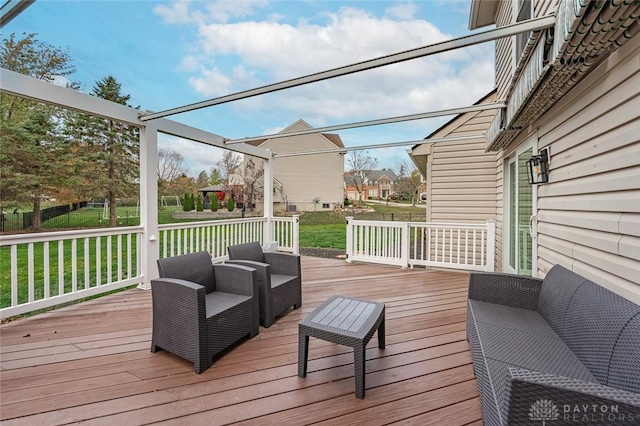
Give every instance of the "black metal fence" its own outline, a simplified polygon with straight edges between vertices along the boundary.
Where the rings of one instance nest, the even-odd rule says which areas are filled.
[[[24,230],[32,227],[33,224],[34,212],[27,212],[21,213],[16,210],[12,213],[2,212],[0,218],[0,232]],[[76,203],[68,204],[51,207],[43,209],[40,212],[41,223],[45,223],[50,220],[64,215],[68,215],[71,212],[86,207],[88,203],[85,201]]]

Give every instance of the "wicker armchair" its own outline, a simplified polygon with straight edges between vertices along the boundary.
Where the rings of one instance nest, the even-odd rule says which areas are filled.
[[[300,256],[291,254],[264,252],[258,242],[228,246],[229,263],[255,268],[257,272],[257,277],[259,297],[260,324],[268,329],[274,322],[276,316],[280,315],[291,307],[297,310],[301,305],[301,275]]]
[[[256,273],[254,269],[236,265],[213,264],[209,252],[204,251],[157,260],[161,278],[151,281],[152,292],[153,326],[151,352],[163,349],[194,363],[195,372],[199,374],[211,366],[215,355],[245,336],[254,337],[259,333]]]

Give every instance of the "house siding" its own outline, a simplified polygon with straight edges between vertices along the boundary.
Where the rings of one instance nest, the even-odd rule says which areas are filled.
[[[549,147],[551,152],[550,171],[550,183],[538,186],[537,214],[538,226],[538,276],[543,277],[554,264],[561,264],[627,298],[640,302],[640,189],[640,37],[635,37],[605,60],[545,114],[529,127],[528,135],[537,132],[539,148]],[[502,203],[503,195],[502,166],[513,148],[501,151],[498,158],[497,193],[497,205],[498,250],[496,254],[496,267],[502,266]],[[518,137],[511,146],[514,147],[525,141],[526,137]]]
[[[344,186],[343,176],[344,170],[344,155],[339,153],[326,153],[301,156],[277,158],[274,164],[274,176],[282,185],[282,195],[277,191],[274,200],[274,208],[285,209],[285,201],[290,205],[295,205],[298,211],[330,210],[343,202]],[[321,134],[305,135],[267,140],[259,146],[280,153],[337,148],[334,144]],[[300,121],[285,130],[290,131],[305,130],[311,128],[306,123]],[[323,208],[323,204],[329,204],[329,208]],[[318,203],[313,203],[315,198],[319,199]]]
[[[485,153],[485,137],[475,139],[442,143],[428,143],[417,148],[413,152],[414,156],[427,155],[427,173],[425,177],[427,184],[427,199],[426,218],[427,222],[480,223],[495,219],[496,191],[496,153]],[[495,115],[495,109],[463,114],[429,137],[439,138],[484,133]],[[482,102],[487,103],[496,101],[494,93]]]
[[[497,99],[506,99],[513,71],[513,49],[514,37],[505,37],[495,41],[495,85],[497,89]],[[512,7],[513,5],[511,1],[502,1],[498,7],[496,19],[496,27],[502,27],[510,24],[514,22]]]

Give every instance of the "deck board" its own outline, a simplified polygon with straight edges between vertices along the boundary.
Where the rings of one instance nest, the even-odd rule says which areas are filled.
[[[281,316],[270,329],[260,328],[260,334],[253,339],[243,341],[224,353],[211,368],[199,375],[193,373],[193,365],[166,352],[150,353],[151,303],[150,292],[133,289],[2,325],[0,329],[0,419],[3,425],[67,424],[78,422],[121,426],[153,423],[203,425],[239,423],[250,425],[282,424],[294,425],[317,424],[335,425],[354,424],[443,424],[452,425],[481,424],[481,414],[465,328],[468,274],[419,269],[407,270],[382,265],[350,264],[340,260],[302,257],[303,307]],[[333,294],[380,301],[386,304],[386,349],[377,349],[377,335],[369,343],[367,351],[366,397],[362,401],[354,397],[353,349],[316,339],[310,339],[308,374],[306,378],[297,377],[297,322]]]

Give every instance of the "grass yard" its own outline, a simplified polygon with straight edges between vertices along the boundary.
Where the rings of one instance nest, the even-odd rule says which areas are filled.
[[[50,270],[45,272],[43,265],[36,259],[44,259],[46,247],[43,243],[33,244],[34,260],[33,265],[28,264],[28,246],[22,245],[16,252],[19,288],[18,302],[23,303],[31,296],[36,300],[41,299],[45,293],[45,275],[49,274],[48,293],[52,295],[58,294],[60,281],[65,288],[65,293],[70,290],[74,281],[77,288],[88,288],[117,279],[118,271],[126,278],[129,266],[117,258],[117,238],[111,238],[111,250],[106,249],[109,243],[105,236],[100,241],[100,260],[96,259],[96,238],[82,239],[77,241],[78,248],[74,250],[70,241],[65,241],[61,247],[56,243],[49,246]],[[300,247],[315,248],[346,249],[346,214],[337,212],[305,212],[300,217]],[[45,229],[54,230],[104,227],[107,220],[102,219],[103,210],[85,208],[45,221]],[[354,213],[355,219],[370,220],[424,220],[425,215],[424,208],[404,206],[377,204],[372,203],[375,213]],[[11,254],[10,247],[1,247],[0,252],[0,307],[11,306]],[[139,225],[139,219],[134,207],[120,207],[118,211],[120,225]],[[194,221],[192,219],[176,220],[171,216],[179,207],[166,207],[158,211],[159,224]],[[131,255],[135,260],[136,242],[133,234],[131,244],[127,244],[126,237],[120,242],[124,259],[127,253],[131,249]],[[113,276],[107,277],[106,265],[113,265]],[[76,268],[72,268],[72,251],[78,253],[75,262]],[[33,282],[32,295],[29,295],[28,282]],[[87,253],[89,257],[87,269],[83,253]],[[136,276],[135,265],[131,265],[133,275]],[[97,263],[101,265],[102,272],[97,272]],[[88,244],[88,251],[84,250],[84,243]],[[62,259],[59,259],[59,250],[62,250]]]

